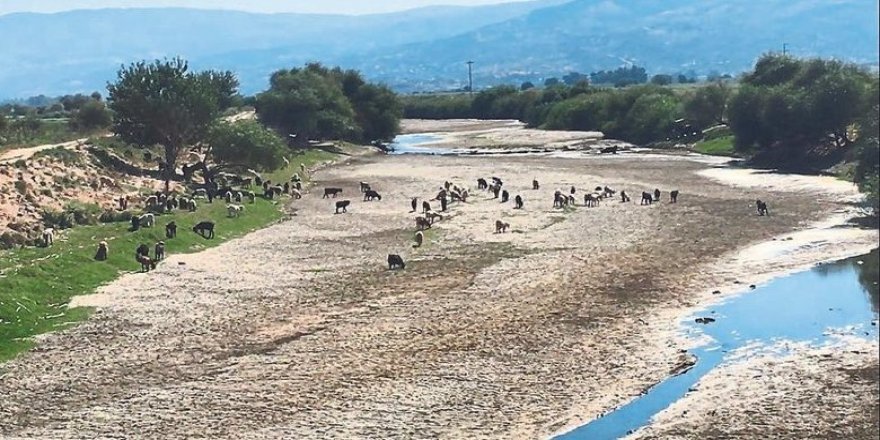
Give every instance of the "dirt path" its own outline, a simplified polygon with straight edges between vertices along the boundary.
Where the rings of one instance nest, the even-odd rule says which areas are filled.
[[[769,193],[761,187],[734,186],[706,173],[710,165],[680,158],[589,158],[376,156],[324,170],[315,176],[319,186],[339,186],[353,203],[348,214],[333,215],[333,202],[315,192],[294,203],[294,219],[196,255],[173,257],[152,274],[129,274],[77,304],[99,306],[99,312],[85,324],[43,338],[37,348],[0,368],[0,435],[17,438],[151,437],[266,438],[537,438],[590,419],[628,400],[667,375],[682,361],[676,316],[703,300],[700,293],[736,278],[747,282],[765,275],[745,261],[740,265],[719,264],[738,250],[802,228],[846,207],[844,196],[853,194],[853,188],[807,189],[781,183]],[[524,211],[477,191],[466,205],[458,203],[428,235],[428,246],[413,250],[414,214],[408,212],[410,197],[432,197],[445,179],[474,187],[477,177],[502,176],[512,193],[525,196]],[[641,190],[664,189],[664,202],[650,206],[608,200],[600,208],[551,209],[553,190],[574,185],[582,190],[604,184],[628,190],[636,201]],[[357,182],[368,181],[384,196],[382,202],[361,202]],[[756,197],[772,200],[774,217],[756,217],[751,204]],[[408,262],[405,272],[386,271],[386,254],[400,253]],[[814,244],[811,255],[843,251],[842,243]],[[512,233],[493,234],[495,219],[511,222]],[[776,262],[768,271],[790,270],[804,261]],[[679,204],[666,203],[666,189],[681,189]],[[876,235],[854,234],[850,242],[876,241]],[[530,190],[534,176],[543,184],[539,191]]]
[[[13,163],[20,160],[25,160],[29,159],[38,152],[58,147],[72,149],[78,146],[84,145],[88,138],[82,138],[66,142],[46,144],[37,146],[13,149],[0,153],[0,164]]]

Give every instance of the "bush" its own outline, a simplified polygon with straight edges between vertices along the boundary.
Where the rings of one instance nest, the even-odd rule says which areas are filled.
[[[46,226],[59,229],[68,229],[78,225],[90,225],[97,224],[102,209],[98,206],[93,204],[84,204],[73,202],[67,205],[63,210],[43,210],[43,221]]]
[[[134,214],[129,211],[123,211],[107,210],[100,215],[99,220],[102,223],[129,222],[130,222]]]
[[[74,165],[80,163],[82,160],[82,156],[75,151],[60,146],[57,147],[40,151],[34,154],[34,158],[44,157],[57,160],[65,165]]]
[[[4,231],[0,236],[0,249],[4,250],[16,248],[26,244],[28,240],[24,234],[18,232],[12,231]]]

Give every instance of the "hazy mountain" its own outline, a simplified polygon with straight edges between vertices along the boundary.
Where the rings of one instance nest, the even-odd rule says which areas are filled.
[[[749,68],[757,56],[769,50],[780,50],[785,42],[794,55],[835,57],[859,62],[876,63],[879,57],[876,0],[725,0],[572,0],[547,0],[476,7],[433,7],[391,14],[360,16],[283,14],[252,14],[238,12],[170,9],[91,10],[54,14],[13,14],[0,17],[0,98],[100,90],[122,63],[179,55],[191,60],[195,68],[227,68],[239,73],[245,93],[264,89],[268,75],[277,68],[295,66],[312,60],[358,68],[368,76],[404,90],[436,89],[463,85],[466,78],[465,60],[474,59],[477,84],[555,75],[568,70],[588,72],[634,62],[647,68],[650,73],[675,73],[681,71],[736,73]]]

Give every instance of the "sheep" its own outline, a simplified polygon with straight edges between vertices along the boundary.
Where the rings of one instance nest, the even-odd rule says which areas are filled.
[[[600,194],[594,193],[590,193],[592,194],[585,194],[584,199],[584,204],[588,207],[592,207],[599,206],[599,205],[601,198]]]
[[[763,216],[769,216],[769,210],[766,202],[764,202],[759,199],[757,200],[756,201],[756,207],[758,215]]]
[[[139,217],[139,226],[142,227],[153,227],[155,223],[155,216],[151,213],[147,213],[142,215]]]
[[[203,238],[212,239],[214,238],[214,234],[215,224],[210,221],[202,221],[194,226],[192,230],[196,233],[202,236]]]
[[[323,197],[321,198],[327,198],[332,196],[333,198],[338,197],[336,196],[340,194],[344,191],[340,188],[325,188]]]
[[[411,200],[411,205],[412,209],[411,212],[416,212],[417,210],[418,203],[418,199],[417,197],[413,197]]]
[[[136,249],[136,256],[149,256],[149,247],[145,244],[141,243]]]
[[[677,203],[677,198],[679,194],[679,190],[674,190],[670,192],[670,202],[673,203]]]
[[[501,203],[506,203],[509,199],[509,193],[507,190],[503,190],[501,194]]]
[[[605,198],[610,198],[614,196],[616,192],[616,191],[612,189],[607,186],[605,186],[602,192],[602,196]]]
[[[364,201],[371,201],[376,200],[376,199],[380,201],[382,200],[382,196],[375,191],[371,190],[367,190],[364,194]]]
[[[302,191],[302,186],[301,182],[294,182],[293,187],[295,189],[299,191]]]
[[[570,194],[573,195],[576,193],[576,188],[575,186],[571,186],[570,190]]]
[[[265,188],[267,189],[264,189],[263,197],[270,200],[274,199],[275,193],[275,192],[271,189]]]
[[[241,181],[241,186],[245,188],[250,188],[253,184],[254,181],[253,178],[246,178]]]
[[[138,216],[132,216],[130,221],[131,225],[130,231],[137,231],[140,227],[140,217]]]
[[[427,201],[423,201],[422,206],[423,213],[427,213],[427,212],[431,211],[431,206],[429,202]]]
[[[566,198],[566,205],[569,206],[575,206],[576,202],[574,195],[568,195]]]
[[[399,255],[393,254],[389,254],[387,259],[389,266],[389,270],[393,270],[396,268],[405,269],[405,263],[403,259]]]
[[[515,209],[522,209],[524,204],[523,199],[520,195],[516,195],[515,198]]]
[[[227,206],[228,217],[240,217],[244,210],[244,206],[240,205],[231,204]]]
[[[641,200],[640,205],[650,205],[653,203],[653,199],[652,195],[648,192],[643,191]]]
[[[152,269],[156,269],[156,262],[152,260],[149,256],[145,255],[138,254],[136,257],[136,261],[140,263],[142,272],[148,272]]]
[[[477,188],[481,190],[487,190],[489,186],[487,182],[484,178],[478,178],[477,181]]]
[[[236,203],[240,203],[242,202],[243,194],[241,191],[237,191],[233,193],[233,199]]]
[[[344,201],[340,201],[336,202],[335,207],[335,213],[339,215],[341,209],[343,213],[347,213],[347,207],[352,203],[348,200],[342,200]]]
[[[155,261],[162,261],[165,257],[165,243],[162,241],[158,241],[154,247]]]
[[[421,247],[424,241],[424,235],[422,231],[417,231],[415,234],[415,243],[413,247]]]
[[[421,216],[417,216],[416,219],[416,226],[417,230],[421,230],[430,229],[431,225],[430,221],[426,219],[426,217]]]
[[[290,184],[289,182],[285,182],[282,187],[284,195],[285,194],[289,194],[290,192]]]
[[[208,198],[208,193],[207,189],[203,188],[198,188],[200,189],[196,189],[193,193],[192,198]]]
[[[495,232],[498,233],[502,233],[507,231],[510,226],[510,224],[502,221],[500,220],[496,220],[495,225]]]
[[[148,208],[152,208],[158,205],[159,204],[159,200],[158,196],[154,195],[150,195],[146,200],[145,203],[145,207]]]
[[[360,190],[360,192],[364,193],[371,190],[371,187],[369,183],[363,182],[359,182]]]
[[[195,212],[197,209],[197,204],[195,199],[190,199],[188,203],[188,210],[191,212]]]
[[[304,176],[308,175],[306,173],[306,168],[303,162],[302,164],[301,162],[300,167],[301,172]]]
[[[284,189],[282,185],[276,185],[269,188],[270,191],[274,192],[274,196],[279,197],[284,193]]]
[[[461,191],[461,200],[466,203],[469,196],[469,192],[467,188],[466,188]]]
[[[289,167],[290,165],[290,164],[289,160],[285,157],[283,155],[282,159],[285,165],[285,167]]]
[[[533,190],[539,190],[540,187],[539,183],[537,179],[533,179],[532,186]]]
[[[97,261],[106,261],[108,257],[109,249],[107,241],[99,241],[98,248],[94,258]]]
[[[44,246],[47,247],[51,246],[54,242],[54,228],[47,228],[43,230],[42,235],[42,241]]]
[[[294,183],[302,182],[301,181],[301,176],[300,178],[299,174],[296,173],[294,174],[293,174],[290,181]]]
[[[248,198],[249,199],[251,204],[254,204],[256,201],[256,194],[252,191],[248,191],[245,193]]]
[[[227,191],[223,193],[223,195],[224,199],[227,204],[232,203],[232,192],[228,191]]]
[[[561,192],[562,191],[557,190],[554,194],[554,208],[562,208],[566,205],[567,201],[567,197],[564,197]]]
[[[661,193],[662,192],[658,189],[655,189],[654,192],[654,201],[660,201]]]
[[[630,197],[627,195],[626,191],[621,190],[620,193],[621,197],[621,201],[622,203],[626,203],[630,201]]]
[[[295,199],[301,199],[302,197],[302,195],[300,191],[296,189],[292,189],[290,192],[292,198]]]
[[[432,225],[437,220],[443,220],[443,216],[441,214],[433,212],[427,212],[425,215],[426,220]]]

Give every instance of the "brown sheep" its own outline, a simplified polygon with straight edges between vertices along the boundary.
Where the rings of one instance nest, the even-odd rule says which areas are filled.
[[[497,220],[495,223],[495,227],[496,233],[502,233],[507,232],[508,228],[510,227],[510,223],[502,222],[501,220]]]

